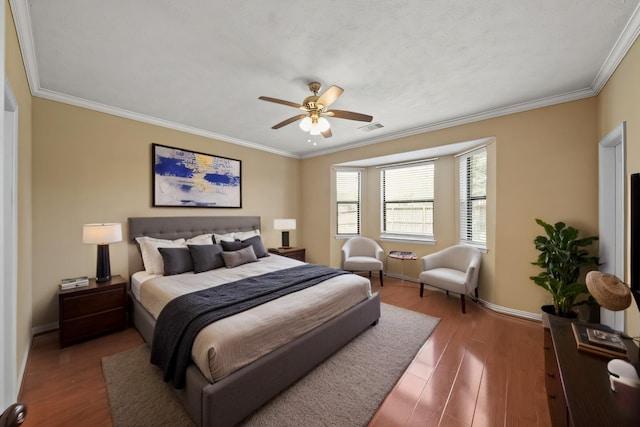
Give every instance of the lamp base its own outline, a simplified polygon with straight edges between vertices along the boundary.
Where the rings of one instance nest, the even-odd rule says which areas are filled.
[[[290,248],[289,243],[289,231],[282,231],[282,244],[281,248]]]
[[[109,244],[99,244],[97,248],[97,259],[96,278],[96,282],[100,283],[111,281],[110,265],[109,248]]]

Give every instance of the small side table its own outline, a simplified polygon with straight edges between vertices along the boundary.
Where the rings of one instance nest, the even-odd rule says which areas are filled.
[[[61,347],[87,339],[114,330],[124,330],[127,326],[127,282],[122,276],[113,276],[109,282],[97,283],[95,279],[90,279],[88,286],[59,291],[59,334]]]
[[[387,272],[388,270],[388,263],[390,258],[397,259],[401,260],[401,284],[405,283],[404,282],[404,260],[416,260],[417,258],[416,253],[407,251],[390,251],[387,256]]]
[[[298,260],[306,263],[306,248],[301,248],[291,247],[289,248],[269,248],[267,252]]]

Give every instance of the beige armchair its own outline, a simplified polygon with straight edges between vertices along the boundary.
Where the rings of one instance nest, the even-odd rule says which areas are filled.
[[[341,267],[343,270],[355,272],[368,271],[371,278],[371,271],[379,271],[380,277],[380,285],[383,286],[383,267],[384,251],[375,240],[365,237],[352,237],[346,241],[342,248],[342,258]]]
[[[465,296],[473,292],[477,300],[477,285],[480,265],[481,263],[481,254],[480,250],[474,247],[466,245],[456,245],[432,254],[424,256],[421,260],[422,266],[422,271],[419,276],[420,286],[420,297],[423,297],[424,285],[426,284],[441,289],[445,290],[448,296],[449,291],[460,294],[462,312],[465,313]]]

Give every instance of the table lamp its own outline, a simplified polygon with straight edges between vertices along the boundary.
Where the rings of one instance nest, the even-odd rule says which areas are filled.
[[[289,243],[289,230],[296,230],[296,219],[274,219],[274,230],[282,230],[282,244],[281,248],[290,248]]]
[[[109,243],[114,243],[122,240],[122,228],[120,223],[97,223],[93,224],[85,224],[83,227],[83,243],[88,244],[98,244],[97,257],[96,282],[105,282],[111,279],[109,251]]]

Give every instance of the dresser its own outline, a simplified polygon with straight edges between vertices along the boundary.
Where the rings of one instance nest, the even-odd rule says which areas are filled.
[[[549,316],[549,328],[544,330],[545,372],[545,382],[550,413],[553,426],[570,426],[577,427],[600,426],[640,426],[640,402],[629,402],[629,394],[614,393],[610,388],[607,366],[609,359],[595,355],[578,351],[571,326],[572,319],[567,319],[556,316]],[[631,362],[637,365],[639,363],[638,348],[631,340],[625,340],[628,349]]]

